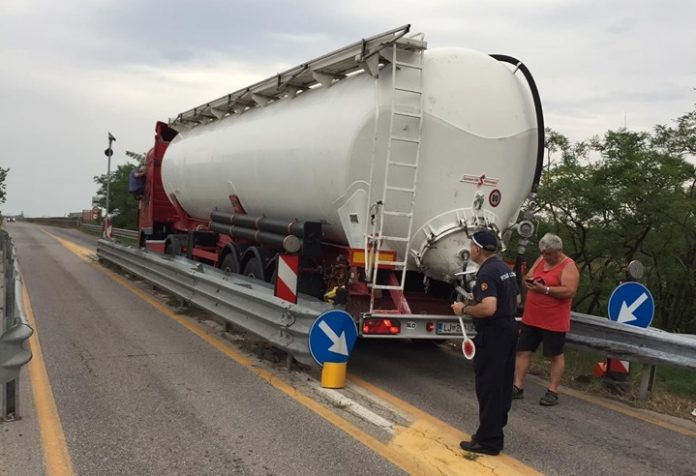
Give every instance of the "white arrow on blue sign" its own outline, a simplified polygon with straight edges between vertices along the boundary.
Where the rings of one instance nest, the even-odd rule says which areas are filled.
[[[350,354],[357,339],[357,328],[351,315],[345,311],[339,310],[331,310],[320,315],[314,322],[309,332],[309,347],[311,355],[318,364],[322,366],[325,362],[338,363],[348,362]]]
[[[643,328],[647,328],[653,320],[655,307],[653,296],[645,286],[637,282],[626,282],[619,285],[613,292],[609,300],[608,309],[609,318],[619,323],[624,323]]]

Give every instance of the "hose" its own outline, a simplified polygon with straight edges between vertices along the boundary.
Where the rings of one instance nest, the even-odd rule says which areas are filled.
[[[529,70],[525,65],[515,58],[507,55],[495,54],[489,56],[499,61],[508,63],[513,65],[521,71],[527,81],[533,100],[537,120],[538,140],[538,147],[536,168],[532,188],[532,192],[536,193],[543,168],[545,140],[545,134],[543,114],[539,93],[534,80]]]

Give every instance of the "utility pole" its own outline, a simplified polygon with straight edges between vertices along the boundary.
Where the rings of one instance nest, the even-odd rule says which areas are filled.
[[[106,218],[108,219],[109,215],[110,195],[110,163],[113,152],[112,147],[112,143],[116,141],[115,137],[108,131],[108,148],[104,152],[108,159],[107,171],[106,204]]]

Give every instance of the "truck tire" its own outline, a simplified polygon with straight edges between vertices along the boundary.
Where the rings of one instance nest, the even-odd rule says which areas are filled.
[[[226,275],[237,274],[241,272],[240,267],[238,259],[236,254],[233,250],[226,255],[221,264],[220,268]]]
[[[265,281],[265,277],[263,265],[260,261],[257,256],[252,256],[247,262],[244,267],[243,275],[264,281]]]

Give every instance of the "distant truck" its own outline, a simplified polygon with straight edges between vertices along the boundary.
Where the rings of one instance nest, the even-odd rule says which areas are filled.
[[[277,280],[279,255],[299,255],[298,292],[343,305],[354,317],[363,337],[422,338],[444,339],[461,331],[449,308],[456,286],[466,286],[477,266],[469,260],[470,236],[475,230],[488,227],[500,235],[515,226],[522,203],[538,185],[543,159],[544,131],[542,110],[534,80],[526,67],[514,58],[454,48],[428,50],[422,34],[409,36],[409,25],[363,40],[185,112],[155,128],[155,144],[145,157],[146,184],[139,211],[140,244],[145,248],[210,264],[230,273],[239,273],[272,283]]]

